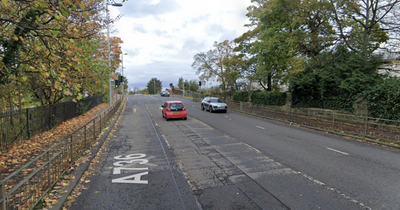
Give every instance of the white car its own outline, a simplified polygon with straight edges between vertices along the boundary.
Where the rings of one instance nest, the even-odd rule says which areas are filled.
[[[227,104],[223,102],[220,98],[214,97],[206,97],[206,99],[205,97],[201,103],[201,109],[203,110],[207,110],[211,113],[212,112],[217,112],[219,111],[227,113],[228,108]]]

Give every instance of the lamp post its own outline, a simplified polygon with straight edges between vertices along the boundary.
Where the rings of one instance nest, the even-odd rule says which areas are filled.
[[[124,74],[124,72],[123,74],[124,70],[123,59],[124,55],[128,55],[128,53],[122,53],[122,61],[121,59],[122,63],[122,72],[121,70],[122,74],[121,72],[123,79],[124,77],[123,78]],[[124,96],[125,95],[124,92],[124,85],[122,85],[122,95]]]
[[[110,3],[109,0],[104,0],[104,2],[106,6],[106,10],[107,28],[107,39],[108,53],[108,57],[109,65],[108,63],[110,73],[109,84],[109,88],[110,88],[109,92],[110,98],[110,109],[112,106],[112,77],[111,64],[110,55],[111,51],[110,40],[109,33],[110,35],[109,22],[110,20],[108,6],[109,5],[117,7],[121,7],[123,5],[120,3],[114,3],[116,2]]]

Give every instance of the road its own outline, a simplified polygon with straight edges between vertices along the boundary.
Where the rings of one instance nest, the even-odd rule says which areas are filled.
[[[105,144],[105,149],[97,166],[98,170],[90,178],[90,182],[85,184],[86,188],[73,204],[71,209],[251,209],[400,209],[400,151],[334,136],[316,131],[278,123],[233,112],[223,113],[212,113],[201,111],[199,102],[194,102],[186,98],[152,96],[129,96],[126,108],[114,134]],[[160,107],[165,100],[182,100],[186,106],[189,115],[187,120],[176,120],[166,121],[161,115]]]

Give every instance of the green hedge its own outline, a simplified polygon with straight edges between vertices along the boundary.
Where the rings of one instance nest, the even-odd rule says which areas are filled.
[[[238,91],[233,93],[233,98],[232,96],[233,101],[237,102],[239,101],[248,102],[249,98],[249,93],[246,91]]]
[[[368,111],[370,117],[381,118],[395,120],[400,120],[400,78],[388,78],[382,80],[378,83],[376,85],[372,86],[370,90],[364,91],[363,96],[364,100],[366,100],[368,105]]]
[[[252,104],[267,105],[281,106],[285,105],[286,101],[286,93],[284,92],[253,92],[251,98],[251,100]]]

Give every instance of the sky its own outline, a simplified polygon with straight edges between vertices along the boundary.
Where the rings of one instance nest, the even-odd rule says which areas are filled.
[[[247,8],[251,4],[251,0],[137,0],[130,0],[123,2],[123,7],[109,7],[111,19],[121,15],[120,19],[110,26],[111,32],[110,36],[116,36],[121,38],[123,42],[121,46],[123,52],[128,54],[123,56],[124,75],[128,80],[129,88],[139,87],[141,89],[145,88],[150,79],[155,77],[162,82],[163,88],[167,88],[171,82],[175,87],[180,77],[186,80],[199,79],[196,70],[191,67],[193,60],[193,55],[210,50],[215,41],[220,42],[227,40],[232,40],[240,36],[249,29],[243,25],[249,22],[246,16]],[[117,4],[122,1],[116,0]]]

